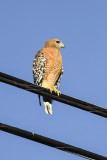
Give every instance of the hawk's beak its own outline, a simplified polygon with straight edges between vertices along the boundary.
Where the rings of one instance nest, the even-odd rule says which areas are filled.
[[[63,43],[61,43],[61,48],[64,48],[65,47]]]

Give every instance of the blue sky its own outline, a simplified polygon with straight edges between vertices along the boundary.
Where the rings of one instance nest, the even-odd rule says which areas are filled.
[[[107,0],[76,0],[56,1],[42,0],[38,1],[34,0],[19,0],[17,1],[9,0],[0,1],[0,71],[33,83],[32,68],[33,60],[35,55],[44,45],[47,40],[53,38],[59,38],[65,45],[67,47],[61,50],[63,62],[64,72],[59,89],[63,93],[92,103],[107,108],[107,32]],[[51,138],[91,151],[107,157],[107,120],[104,118],[70,106],[57,102],[53,102],[53,115],[46,115],[43,106],[39,107],[38,99],[37,95],[6,84],[0,83],[0,122],[33,132]],[[13,159],[17,160],[22,159],[31,160],[35,159],[60,160],[82,160],[83,158],[34,142],[0,131],[0,156],[2,160]]]

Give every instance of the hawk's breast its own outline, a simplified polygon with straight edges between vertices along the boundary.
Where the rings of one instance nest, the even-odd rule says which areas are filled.
[[[62,69],[62,57],[60,52],[59,49],[55,48],[44,48],[43,51],[44,55],[45,53],[46,63],[45,74],[44,79],[48,79],[47,78],[50,73],[53,77],[54,76],[53,80],[54,78],[54,84],[58,78],[59,75]]]

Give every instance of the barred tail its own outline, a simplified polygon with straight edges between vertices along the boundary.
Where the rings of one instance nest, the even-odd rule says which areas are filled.
[[[43,97],[44,105],[46,114],[52,114],[52,108],[51,99],[47,98],[48,97]]]

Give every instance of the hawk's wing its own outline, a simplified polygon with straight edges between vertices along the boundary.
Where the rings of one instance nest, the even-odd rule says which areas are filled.
[[[46,62],[45,56],[42,51],[41,49],[36,55],[33,62],[33,70],[34,84],[41,86],[42,86],[42,82],[44,77],[45,72],[45,68]],[[41,107],[40,95],[38,95],[39,97],[39,103]]]
[[[42,51],[41,49],[36,55],[34,59],[33,66],[33,71],[34,83],[37,85],[41,86],[42,85],[42,81],[44,77],[45,72],[45,68],[46,62],[45,56]]]
[[[57,80],[55,84],[56,89],[58,89],[62,75],[63,75],[63,66],[62,69]]]

